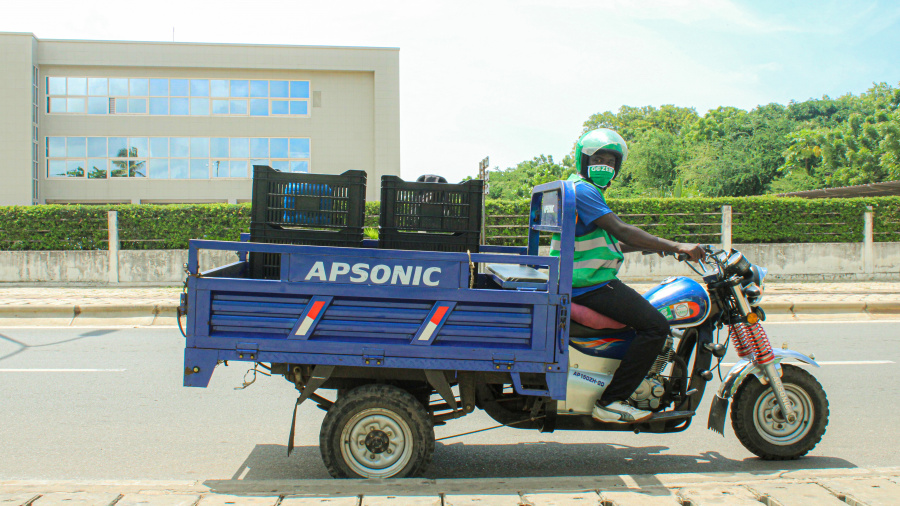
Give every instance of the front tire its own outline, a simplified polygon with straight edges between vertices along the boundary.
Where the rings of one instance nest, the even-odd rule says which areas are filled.
[[[820,383],[804,369],[790,365],[782,365],[783,372],[782,381],[788,397],[794,408],[796,419],[794,423],[787,422],[777,402],[774,391],[768,385],[764,385],[753,375],[748,376],[739,388],[734,397],[731,416],[733,429],[743,446],[764,460],[793,460],[805,455],[817,445],[825,432],[829,415],[829,407],[826,395]]]
[[[383,478],[416,476],[425,470],[430,463],[434,449],[434,435],[432,421],[422,404],[406,391],[390,385],[371,384],[358,387],[339,397],[324,418],[320,434],[320,450],[327,470],[334,478]]]

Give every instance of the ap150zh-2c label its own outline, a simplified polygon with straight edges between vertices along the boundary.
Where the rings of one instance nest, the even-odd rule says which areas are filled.
[[[295,257],[291,264],[290,276],[291,281],[323,283],[425,287],[459,288],[459,263],[413,260],[407,261],[383,258],[337,257],[328,260],[305,257]]]

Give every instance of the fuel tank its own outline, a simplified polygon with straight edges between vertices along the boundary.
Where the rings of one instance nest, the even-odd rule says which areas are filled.
[[[650,303],[666,317],[672,327],[681,328],[696,326],[704,321],[708,316],[711,306],[711,302],[705,287],[696,281],[686,277],[680,276],[668,278],[658,285],[643,295]]]

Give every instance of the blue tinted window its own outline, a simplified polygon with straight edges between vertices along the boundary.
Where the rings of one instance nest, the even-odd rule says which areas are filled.
[[[289,158],[309,158],[310,144],[309,139],[303,138],[292,138],[290,141],[290,147]]]
[[[109,137],[108,140],[108,157],[123,157],[127,156],[127,139],[123,137]]]
[[[212,100],[212,114],[229,114],[229,100]]]
[[[170,96],[185,97],[189,95],[189,83],[187,79],[170,79]]]
[[[48,177],[66,177],[66,162],[63,160],[52,160],[48,162]]]
[[[87,157],[107,157],[107,139],[104,137],[91,137],[87,139]]]
[[[128,177],[128,162],[125,160],[112,160],[110,163],[110,177]]]
[[[209,107],[210,103],[208,98],[190,98],[190,115],[209,115]]]
[[[271,102],[272,112],[273,115],[285,115],[289,113],[289,101],[274,100]]]
[[[149,93],[149,79],[130,79],[130,96],[147,96]]]
[[[64,157],[66,148],[66,139],[63,137],[47,137],[47,157]]]
[[[68,95],[87,95],[87,78],[67,78],[68,88]]]
[[[128,79],[122,78],[109,78],[109,92],[110,96],[128,96]]]
[[[216,178],[223,177],[230,177],[229,165],[229,161],[225,160],[213,160],[210,167],[212,175],[212,177]]]
[[[108,114],[108,109],[109,101],[107,97],[89,97],[88,100],[88,114]]]
[[[170,115],[189,115],[189,99],[185,98],[170,98]]]
[[[247,161],[243,160],[232,160],[230,163],[230,177],[248,177],[248,165]]]
[[[249,84],[247,80],[230,80],[230,97],[248,97],[249,93]]]
[[[107,162],[106,158],[100,158],[98,159],[88,159],[87,168],[87,177],[91,179],[107,179]]]
[[[190,161],[190,179],[209,179],[209,160],[205,158],[203,159],[196,159],[192,158]]]
[[[169,79],[150,79],[149,86],[150,96],[164,97],[169,95]]]
[[[269,101],[266,99],[250,99],[250,116],[268,116]]]
[[[148,138],[144,137],[139,138],[129,138],[129,157],[144,157],[148,156],[149,152],[149,147]]]
[[[66,112],[66,98],[50,98],[48,105],[48,112],[54,113],[59,112]]]
[[[147,111],[147,100],[142,98],[138,99],[128,99],[128,112],[130,113],[145,114]]]
[[[106,78],[88,78],[88,94],[94,96],[108,96],[108,83]]]
[[[78,157],[82,158],[86,156],[86,137],[69,137],[67,140],[66,156],[71,158]]]
[[[208,158],[210,151],[210,143],[209,138],[201,137],[195,137],[190,139],[190,156],[193,158],[199,158],[201,157]]]
[[[115,101],[115,113],[120,114],[127,113],[128,109],[128,99],[124,98],[117,98]]]
[[[273,138],[270,142],[270,156],[273,158],[288,158],[288,138]]]
[[[231,158],[249,158],[249,140],[246,138],[231,138],[230,141],[230,148]]]
[[[289,86],[288,81],[270,81],[270,96],[277,98],[287,98],[289,95]]]
[[[187,179],[189,175],[189,159],[170,159],[169,162],[170,178],[177,179]]]
[[[250,141],[250,156],[256,158],[269,158],[269,138],[251,138]]]
[[[150,156],[156,158],[169,156],[169,139],[165,137],[155,137],[150,139]]]
[[[210,80],[210,96],[215,97],[229,97],[229,82],[226,80]]]
[[[233,115],[246,115],[248,111],[248,105],[246,100],[230,100],[230,113]]]
[[[268,97],[268,81],[260,80],[255,80],[250,82],[250,97]]]
[[[210,138],[211,152],[210,156],[216,158],[229,158],[229,138]]]
[[[251,159],[250,161],[250,165],[252,166],[259,165],[268,166],[272,167],[271,166],[270,160],[266,159]]]
[[[309,98],[309,81],[290,81],[290,94],[291,98]]]
[[[158,179],[156,178],[164,179],[169,177],[168,168],[168,159],[151,159],[149,163],[149,177],[153,179]]]
[[[308,112],[307,101],[294,100],[290,102],[290,111],[291,115],[306,115]]]
[[[308,161],[291,161],[291,172],[300,173],[304,173],[308,172]]]
[[[67,101],[67,112],[74,113],[85,113],[85,98],[68,98]]]
[[[272,160],[271,165],[272,168],[283,172],[289,172],[290,168],[289,164],[287,160]]]
[[[51,95],[66,95],[66,79],[61,77],[48,77],[47,82],[47,93]]]
[[[129,161],[129,177],[146,177],[147,163],[143,161]]]
[[[66,177],[84,177],[84,165],[85,165],[83,160],[68,160],[66,163]]]
[[[188,157],[189,155],[190,142],[189,138],[179,137],[174,138],[170,138],[170,157]]]
[[[191,96],[200,97],[209,97],[209,81],[204,79],[190,79]]]
[[[150,98],[150,115],[168,115],[169,98]]]

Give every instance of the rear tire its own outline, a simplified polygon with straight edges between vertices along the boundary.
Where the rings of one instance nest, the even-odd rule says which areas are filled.
[[[783,373],[782,382],[795,411],[796,421],[792,424],[787,423],[776,400],[774,392],[768,385],[763,385],[753,374],[747,377],[734,395],[731,416],[734,431],[743,446],[764,460],[793,460],[805,455],[819,443],[826,430],[829,414],[829,407],[826,395],[820,383],[804,369],[791,365],[782,365]]]
[[[434,449],[434,433],[431,419],[420,402],[408,392],[390,385],[371,384],[358,387],[339,397],[324,418],[320,433],[320,450],[327,470],[334,478],[383,478],[416,476],[423,472],[431,462]]]

